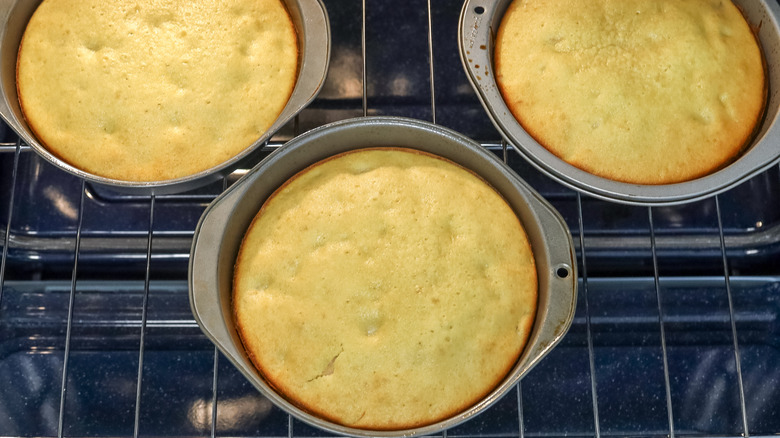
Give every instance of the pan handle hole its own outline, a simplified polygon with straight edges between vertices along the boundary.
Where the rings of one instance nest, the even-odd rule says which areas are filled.
[[[480,6],[478,6],[474,8],[474,12],[479,15],[483,14],[485,11],[484,7]]]
[[[555,268],[555,273],[556,277],[560,279],[564,279],[568,278],[571,274],[571,268],[567,265],[560,265]]]

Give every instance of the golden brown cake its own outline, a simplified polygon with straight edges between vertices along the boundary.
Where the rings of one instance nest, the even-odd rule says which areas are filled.
[[[127,181],[159,181],[190,175],[213,167],[237,155],[264,134],[285,107],[296,81],[298,57],[295,30],[281,0],[172,1],[134,0],[44,0],[33,15],[25,31],[18,56],[17,85],[24,116],[37,137],[48,150],[75,167],[100,176]]]
[[[681,182],[711,173],[734,159],[749,140],[763,113],[766,90],[761,51],[753,32],[735,5],[726,0],[515,0],[507,9],[498,31],[494,54],[496,80],[506,103],[515,117],[537,141],[566,162],[598,176],[629,183],[658,184]]]
[[[447,160],[419,152],[396,148],[359,150],[319,162],[296,175],[265,202],[244,238],[235,269],[233,301],[236,325],[249,356],[268,382],[292,402],[321,417],[353,428],[398,429],[433,423],[471,406],[494,388],[512,368],[527,341],[536,312],[537,280],[533,255],[521,223],[503,198],[480,178]]]

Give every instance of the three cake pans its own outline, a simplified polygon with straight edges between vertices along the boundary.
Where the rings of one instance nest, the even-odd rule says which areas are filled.
[[[126,193],[145,194],[165,194],[187,191],[220,179],[240,167],[254,164],[264,143],[314,99],[324,84],[329,64],[331,44],[328,16],[321,0],[283,0],[297,30],[299,51],[299,70],[295,87],[285,108],[265,134],[239,154],[214,167],[189,176],[166,180],[145,182],[125,181],[100,176],[84,171],[69,164],[48,151],[36,138],[24,119],[19,103],[16,84],[16,63],[20,42],[28,21],[42,0],[1,0],[0,5],[0,117],[36,152],[44,159],[58,168],[91,182],[108,186]]]
[[[204,213],[195,232],[189,266],[189,289],[192,312],[203,331],[260,392],[289,413],[310,424],[335,433],[356,436],[412,436],[436,433],[460,423],[483,411],[508,391],[559,342],[571,324],[575,311],[577,276],[576,256],[569,230],[560,215],[539,195],[493,154],[465,136],[440,126],[412,119],[385,117],[368,117],[339,122],[310,131],[290,141],[270,155],[213,202]],[[476,173],[501,193],[521,220],[528,235],[536,261],[539,284],[537,313],[530,339],[520,359],[502,382],[477,404],[443,421],[414,429],[385,431],[350,428],[319,418],[300,408],[266,382],[247,356],[235,327],[231,303],[233,270],[239,247],[246,231],[266,198],[295,174],[314,163],[339,153],[369,147],[406,147],[442,156]]]
[[[188,276],[191,308],[200,327],[234,365],[271,401],[304,421],[331,432],[356,436],[412,436],[436,433],[460,423],[485,410],[509,390],[560,341],[572,323],[576,298],[576,257],[569,231],[558,213],[507,166],[475,142],[449,129],[419,121],[399,118],[362,118],[324,126],[297,137],[262,161],[207,208],[195,232]],[[345,427],[313,416],[275,391],[255,369],[242,347],[232,319],[231,297],[233,267],[242,237],[264,199],[291,176],[314,162],[348,150],[379,146],[408,147],[443,156],[477,173],[495,187],[509,202],[525,226],[536,257],[539,280],[539,305],[529,344],[509,375],[479,403],[452,417],[432,425],[401,431],[372,431]],[[779,137],[777,122],[780,105],[776,84],[780,84],[780,47],[779,6],[772,0],[735,0],[758,33],[767,62],[769,93],[765,118],[748,150],[734,163],[716,173],[685,183],[651,186],[620,183],[591,175],[561,161],[536,142],[515,120],[501,98],[492,71],[493,39],[502,15],[511,0],[465,0],[458,34],[461,56],[466,72],[493,123],[522,156],[549,176],[567,186],[602,199],[629,204],[666,205],[694,201],[722,192],[769,168],[780,160]],[[0,2],[0,115],[39,155],[57,167],[86,180],[130,192],[159,194],[183,191],[214,181],[255,158],[262,144],[314,99],[325,81],[330,53],[330,33],[326,11],[320,0],[285,0],[300,37],[301,58],[298,80],[288,104],[268,132],[243,153],[218,166],[198,174],[173,180],[138,183],[114,180],[93,175],[73,167],[51,154],[38,142],[23,119],[16,94],[15,74],[16,56],[24,27],[40,1],[4,0]]]
[[[643,185],[618,182],[593,175],[567,163],[551,153],[534,139],[516,120],[505,103],[497,86],[493,69],[493,56],[494,40],[503,15],[512,0],[465,0],[461,13],[458,33],[460,56],[468,77],[491,120],[507,141],[528,161],[542,172],[564,185],[595,197],[619,203],[642,205],[674,205],[699,200],[727,190],[762,172],[780,161],[780,127],[776,121],[780,112],[780,27],[778,23],[780,7],[775,0],[734,0],[758,36],[765,57],[768,82],[768,94],[766,112],[754,138],[737,160],[712,174],[682,183],[659,185]]]

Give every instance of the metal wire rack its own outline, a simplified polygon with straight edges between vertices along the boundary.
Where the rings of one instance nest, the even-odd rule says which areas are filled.
[[[487,412],[442,434],[463,437],[601,436],[771,436],[780,434],[780,176],[777,167],[722,195],[680,207],[630,207],[592,199],[557,185],[523,162],[508,144],[502,143],[468,85],[456,51],[458,0],[416,0],[405,6],[378,0],[326,1],[333,33],[333,55],[328,82],[317,100],[263,149],[267,154],[294,135],[333,120],[372,114],[411,116],[445,125],[481,141],[542,193],[566,218],[577,246],[581,287],[575,321],[566,339],[507,396]],[[0,146],[0,238],[0,436],[321,436],[326,434],[285,415],[257,393],[198,330],[187,303],[186,268],[193,229],[206,204],[242,175],[240,171],[218,183],[186,194],[146,197],[125,195],[72,178],[47,165],[7,130]]]

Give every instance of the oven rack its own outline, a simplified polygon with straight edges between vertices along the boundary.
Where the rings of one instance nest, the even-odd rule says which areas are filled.
[[[682,379],[670,369],[669,356],[684,368],[704,358],[687,358],[680,352],[701,353],[715,363],[698,363],[699,371],[737,392],[739,403],[728,405],[724,387],[711,394],[708,388],[684,388],[683,392],[702,391],[704,397],[713,397],[732,423],[726,436],[748,435],[751,421],[758,421],[757,429],[776,426],[777,398],[765,400],[750,399],[750,393],[766,383],[769,395],[776,397],[776,359],[752,352],[748,390],[742,372],[741,342],[757,350],[777,349],[777,316],[780,279],[776,276],[731,276],[724,250],[722,276],[663,276],[658,268],[656,226],[650,226],[650,246],[655,272],[651,277],[590,277],[581,196],[573,194],[579,207],[573,234],[577,241],[581,276],[579,309],[570,333],[560,347],[520,384],[514,394],[480,417],[447,433],[453,436],[519,436],[556,435],[595,436],[696,435],[717,436],[707,427],[724,419],[695,415],[703,431],[678,423],[694,412],[673,388]],[[91,197],[88,185],[80,183],[79,220],[73,248],[71,280],[4,280],[1,306],[3,344],[15,343],[27,355],[62,355],[61,363],[51,364],[57,371],[44,378],[68,377],[68,382],[86,377],[73,377],[73,368],[89,376],[83,365],[70,365],[72,349],[78,356],[119,355],[138,363],[132,435],[145,435],[143,426],[152,427],[153,435],[178,436],[142,422],[143,409],[149,397],[156,403],[166,403],[166,390],[151,397],[141,390],[153,367],[165,367],[165,358],[144,365],[145,349],[184,349],[183,357],[198,356],[197,362],[202,368],[204,350],[213,352],[211,370],[200,369],[186,379],[211,383],[211,397],[198,397],[198,404],[179,393],[190,406],[175,428],[193,433],[208,426],[213,436],[223,436],[219,432],[220,375],[228,374],[231,383],[225,403],[232,414],[222,421],[232,431],[229,421],[251,416],[264,399],[247,387],[200,333],[188,309],[186,280],[153,280],[155,232],[146,234],[145,271],[143,277],[116,280],[79,278],[84,201]],[[589,377],[592,429],[577,427],[584,417],[562,418],[557,410],[573,401],[551,403],[555,427],[546,431],[545,413],[524,414],[524,405],[534,405],[550,391],[560,397],[575,388],[561,387],[557,380],[583,379],[582,373]],[[623,399],[617,407],[603,397],[600,382],[599,370],[610,376],[618,372],[618,381],[655,374],[656,394],[639,384],[636,410],[646,402],[656,402],[656,411],[666,411],[668,424],[657,418],[622,417]],[[56,436],[103,436],[87,426],[86,434],[70,434],[67,419],[79,421],[65,404],[72,396],[66,383],[60,386]],[[284,421],[263,419],[257,426],[264,436],[295,436],[302,428],[304,437],[317,432],[288,418],[286,433],[279,433],[278,424],[269,433],[263,427]],[[6,393],[1,404],[28,402],[29,394],[16,396],[9,386],[19,381],[1,373]],[[46,432],[45,423],[14,423],[14,415],[5,426],[17,431],[2,436],[27,436],[26,426]],[[156,206],[167,200],[147,197],[148,227],[154,228]],[[46,412],[36,412],[36,403],[24,403],[30,409],[17,419],[45,420]],[[11,233],[4,234],[3,270],[7,267]],[[602,427],[604,411],[617,415],[619,424]],[[574,382],[583,392],[577,397],[587,399],[588,385]],[[655,220],[655,208],[639,208],[646,211],[648,222]],[[0,351],[0,361],[11,358],[8,346]],[[270,417],[287,417],[266,405]],[[80,382],[90,396],[106,397],[100,394],[90,394],[90,382]],[[101,385],[110,383],[105,375],[99,375]],[[150,313],[150,307],[170,309]],[[572,360],[581,362],[579,369],[570,365]],[[14,156],[17,163],[22,153],[20,147]],[[50,431],[31,436],[54,436]],[[79,400],[67,402],[77,405],[89,402]],[[192,422],[192,409],[200,420]],[[720,224],[718,237],[725,242]],[[588,400],[577,400],[580,409]],[[20,367],[18,379],[26,379]],[[719,198],[714,199],[716,209],[720,208]],[[178,369],[166,370],[176,376]],[[5,414],[14,414],[8,405]],[[608,394],[622,388],[609,388]]]
[[[334,120],[369,115],[395,115],[420,118],[455,129],[477,140],[512,167],[561,212],[571,230],[577,251],[580,279],[578,306],[573,326],[561,344],[505,397],[482,415],[442,433],[446,437],[627,436],[776,436],[780,432],[780,170],[777,166],[726,193],[681,207],[642,207],[618,205],[584,196],[561,186],[535,171],[496,133],[469,86],[457,55],[456,36],[459,1],[416,0],[405,7],[376,0],[348,1],[326,1],[333,32],[333,57],[326,86],[316,101],[262,149],[266,155],[294,135]],[[254,390],[203,335],[192,318],[187,297],[186,272],[192,233],[204,207],[245,172],[241,170],[210,186],[186,194],[153,196],[123,195],[64,174],[42,160],[8,130],[0,144],[0,437],[105,436],[248,436],[293,437],[330,436],[282,413]]]

